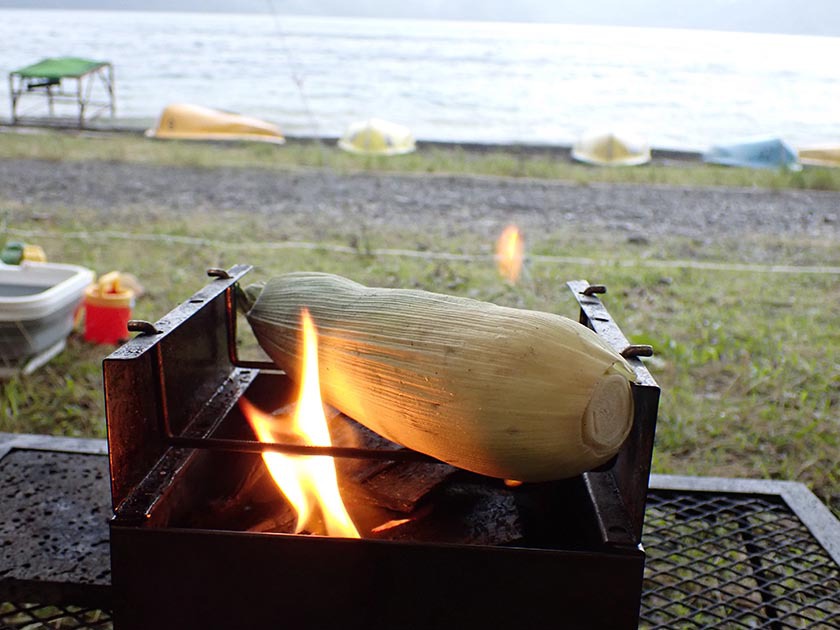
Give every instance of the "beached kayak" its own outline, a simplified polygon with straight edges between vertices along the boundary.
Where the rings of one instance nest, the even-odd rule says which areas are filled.
[[[645,164],[651,160],[650,146],[645,141],[629,133],[603,132],[595,132],[586,134],[574,144],[571,154],[574,159],[589,164],[608,166],[629,166]]]
[[[772,138],[725,145],[713,146],[701,156],[704,162],[729,166],[755,168],[800,170],[801,166],[796,150],[783,140]]]
[[[800,148],[798,152],[800,161],[802,164],[815,166],[840,167],[840,144],[833,146],[828,146],[805,148]]]
[[[210,140],[257,141],[283,144],[285,140],[279,128],[274,124],[255,118],[192,104],[171,104],[164,109],[155,128],[146,131],[146,136],[162,139]]]

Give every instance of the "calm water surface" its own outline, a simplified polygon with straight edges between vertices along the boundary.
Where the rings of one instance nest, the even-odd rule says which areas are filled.
[[[50,56],[72,55],[112,61],[117,75],[118,116],[124,122],[150,125],[168,102],[191,102],[256,116],[277,123],[288,134],[338,135],[354,120],[375,116],[408,125],[419,139],[567,144],[588,129],[605,127],[634,129],[657,147],[703,149],[710,144],[760,136],[779,136],[798,146],[828,142],[840,143],[840,38],[676,30],[524,24],[354,19],[252,15],[0,10],[0,118],[11,114],[5,76],[11,70]]]

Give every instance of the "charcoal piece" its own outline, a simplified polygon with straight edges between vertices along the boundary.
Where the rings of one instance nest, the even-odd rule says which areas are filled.
[[[497,487],[477,483],[465,483],[451,485],[444,490],[442,499],[444,503],[451,500],[457,504],[464,501],[465,510],[462,517],[463,538],[462,542],[469,544],[492,545],[508,544],[524,537],[523,525],[515,490]]]
[[[390,441],[360,424],[344,414],[339,413],[329,418],[329,429],[334,446],[384,450],[399,450],[404,447]],[[378,459],[336,458],[338,474],[357,483],[362,483],[392,466],[392,461]]]
[[[266,470],[262,459],[258,458],[252,458],[248,463],[248,469],[242,474],[237,476],[237,481],[234,487],[226,494],[215,499],[210,502],[210,509],[218,513],[222,513],[229,510],[236,509],[244,503],[244,498],[249,498],[257,486],[259,486],[266,476]]]
[[[260,510],[255,512],[254,516],[260,515],[262,518],[252,518],[251,521],[243,530],[249,532],[261,533],[265,532],[286,533],[294,533],[297,522],[297,516],[295,511],[285,504],[281,503],[272,510],[268,510],[266,516],[266,510]]]
[[[294,531],[296,520],[296,513],[278,493],[273,502],[253,502],[243,497],[239,504],[226,505],[221,509],[222,504],[214,502],[201,509],[194,510],[186,515],[184,523],[179,525],[193,528],[238,531],[286,531],[290,532]],[[273,524],[269,528],[264,524],[269,521]]]
[[[227,493],[208,501],[203,508],[190,511],[185,516],[188,526],[204,528],[240,531],[293,531],[296,520],[296,512],[286,501],[272,478],[261,457],[249,458],[238,481]],[[269,527],[269,521],[275,523]]]
[[[368,501],[373,505],[398,512],[407,513],[413,511],[424,497],[458,470],[454,467],[441,463],[415,462],[400,462],[366,459],[336,458],[338,475],[346,485],[356,484],[362,488]],[[334,445],[383,450],[399,450],[403,447],[386,439],[343,414],[330,417],[330,432]]]
[[[429,497],[428,503],[415,514],[408,515],[406,522],[371,533],[370,537],[380,539],[425,542],[468,544],[495,546],[511,544],[524,538],[523,526],[515,492],[488,482],[466,482],[456,481],[445,485],[440,491]]]
[[[371,501],[382,507],[399,512],[408,513],[414,510],[420,501],[459,470],[446,464],[414,462],[400,462],[392,465],[364,482],[363,486]]]

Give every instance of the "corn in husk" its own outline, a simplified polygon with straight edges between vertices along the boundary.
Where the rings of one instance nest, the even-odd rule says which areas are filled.
[[[318,331],[321,392],[324,401],[386,438],[466,470],[495,477],[531,481],[566,478],[601,465],[615,455],[630,430],[633,419],[633,399],[630,383],[635,377],[630,365],[587,327],[562,316],[499,306],[474,300],[414,290],[370,288],[335,275],[319,273],[292,273],[273,278],[264,286],[246,316],[260,344],[276,364],[298,381],[300,365],[301,310],[308,307]]]

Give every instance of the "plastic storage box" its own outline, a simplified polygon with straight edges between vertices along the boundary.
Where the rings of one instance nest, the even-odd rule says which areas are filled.
[[[30,373],[60,352],[64,348],[67,337],[73,328],[75,315],[82,301],[85,288],[92,282],[94,275],[91,270],[75,265],[48,263],[25,262],[19,266],[0,264],[0,378],[20,373]]]

